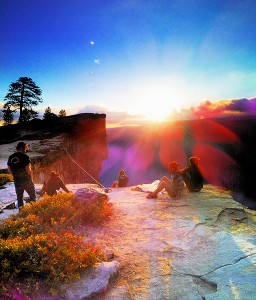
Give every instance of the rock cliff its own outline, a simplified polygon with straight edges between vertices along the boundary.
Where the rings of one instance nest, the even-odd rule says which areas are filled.
[[[0,127],[1,143],[0,147],[1,153],[0,159],[2,162],[2,169],[5,168],[8,155],[15,151],[15,147],[18,141],[22,140],[29,144],[29,150],[28,154],[31,157],[35,183],[42,183],[49,175],[50,171],[54,170],[60,174],[65,183],[85,183],[95,182],[92,177],[99,181],[100,173],[102,166],[102,161],[106,159],[108,154],[106,139],[106,114],[79,114],[77,115],[54,119],[50,121],[42,120],[36,120],[26,123],[21,126],[17,124],[15,125]]]

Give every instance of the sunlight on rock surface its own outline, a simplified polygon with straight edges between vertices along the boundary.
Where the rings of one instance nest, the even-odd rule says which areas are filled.
[[[185,193],[181,200],[175,201],[169,198],[165,193],[160,195],[158,199],[146,199],[147,193],[127,187],[114,189],[108,194],[113,207],[113,213],[107,221],[100,227],[86,226],[84,230],[84,239],[100,245],[106,253],[111,252],[108,260],[120,266],[118,274],[106,284],[104,291],[104,299],[110,300],[131,299],[145,299],[160,300],[165,299],[176,300],[201,299],[214,300],[221,299],[254,300],[256,296],[256,239],[255,235],[256,223],[256,212],[248,209],[233,200],[229,191],[207,184],[200,193]],[[90,291],[88,278],[84,277],[84,281],[79,283],[83,291]],[[74,294],[77,299],[83,299],[81,294],[72,290],[69,294],[71,300]],[[67,185],[73,192],[85,186],[80,185]],[[103,291],[95,290],[85,295],[90,297]],[[12,187],[11,183],[8,188]]]

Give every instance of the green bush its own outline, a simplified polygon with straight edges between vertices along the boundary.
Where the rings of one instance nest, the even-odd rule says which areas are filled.
[[[2,186],[6,184],[8,182],[12,182],[13,180],[13,178],[11,174],[0,174],[0,186]]]
[[[46,285],[56,291],[56,287],[59,283],[72,281],[74,279],[79,277],[81,273],[86,267],[94,265],[101,257],[101,252],[100,248],[84,242],[82,237],[75,234],[77,226],[86,223],[90,223],[98,224],[108,217],[111,212],[111,207],[108,201],[108,197],[104,195],[96,201],[86,203],[76,200],[73,194],[59,194],[52,197],[46,196],[40,201],[24,206],[18,214],[14,215],[0,223],[0,282],[2,289],[0,287],[0,292],[6,293],[7,289],[6,283],[10,282],[14,285],[19,283],[21,277],[26,277],[39,278]]]

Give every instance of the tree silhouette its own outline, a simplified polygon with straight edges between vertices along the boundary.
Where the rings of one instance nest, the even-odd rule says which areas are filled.
[[[65,117],[66,115],[66,111],[62,109],[62,111],[61,109],[58,115],[60,117]]]
[[[3,113],[3,117],[4,125],[8,125],[12,123],[14,119],[14,112],[17,110],[12,110],[11,107],[11,105],[6,105],[5,103],[4,108],[2,111]]]
[[[9,105],[15,108],[19,109],[19,122],[22,123],[22,121],[27,120],[29,114],[29,120],[36,117],[38,113],[32,110],[32,106],[35,106],[42,102],[41,95],[42,91],[34,82],[31,78],[25,77],[20,77],[17,81],[10,84],[9,90],[4,99],[6,101],[6,105]],[[24,113],[24,118],[23,116]]]
[[[45,112],[43,116],[43,119],[48,120],[56,119],[57,117],[57,116],[54,112],[53,114],[50,107],[47,107],[45,110]]]
[[[31,108],[24,108],[22,114],[22,121],[29,121],[36,118],[38,116],[38,112],[35,111]]]

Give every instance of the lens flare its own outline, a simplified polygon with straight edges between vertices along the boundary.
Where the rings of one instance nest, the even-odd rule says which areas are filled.
[[[240,174],[239,167],[238,163],[222,150],[214,146],[205,144],[197,144],[193,150],[193,155],[194,155],[200,158],[200,164],[199,166],[203,176],[208,183],[232,189],[236,183],[239,175]]]
[[[238,136],[230,130],[222,125],[218,123],[208,120],[196,120],[195,122],[191,124],[191,130],[192,134],[197,141],[200,142],[215,142],[222,143],[220,142],[231,143],[229,142],[234,143],[240,142],[240,140]]]

